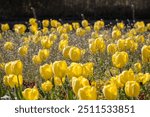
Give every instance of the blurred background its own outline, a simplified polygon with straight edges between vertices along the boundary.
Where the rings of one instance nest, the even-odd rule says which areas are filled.
[[[85,18],[92,20],[101,19],[111,20],[114,19],[123,19],[121,20],[128,19],[134,19],[132,18],[139,19],[150,19],[150,0],[0,0],[0,20],[1,22],[6,21],[11,21],[26,20],[29,18],[34,16],[33,13],[35,10],[35,14],[38,19],[51,18],[56,18],[56,19],[60,18],[66,20],[80,20],[81,18],[81,14],[84,14]]]

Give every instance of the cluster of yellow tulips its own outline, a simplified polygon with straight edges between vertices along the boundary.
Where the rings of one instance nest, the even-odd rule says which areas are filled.
[[[144,23],[144,21],[138,21],[129,26],[122,22],[118,22],[112,26],[113,25],[107,25],[103,20],[99,20],[92,23],[85,19],[80,22],[64,23],[60,21],[52,19],[51,20],[45,19],[41,21],[41,22],[34,18],[29,18],[28,25],[22,24],[16,24],[11,28],[8,23],[4,24],[1,24],[0,37],[0,99],[3,99],[7,94],[11,99],[28,100],[61,100],[59,99],[66,100],[95,100],[104,99],[113,100],[118,99],[122,100],[131,99],[150,99],[150,27],[150,23]]]

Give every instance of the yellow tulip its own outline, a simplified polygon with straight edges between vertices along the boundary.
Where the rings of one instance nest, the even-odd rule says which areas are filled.
[[[42,30],[43,34],[47,34],[49,30],[47,27],[44,27]]]
[[[101,20],[97,21],[94,23],[94,31],[98,31],[102,28],[103,28],[105,24],[103,20],[99,21]]]
[[[5,50],[13,50],[14,46],[15,45],[11,42],[5,42],[4,47]]]
[[[62,86],[62,85],[65,81],[65,77],[61,78],[57,77],[54,77],[54,84],[57,86]]]
[[[46,80],[51,79],[53,75],[52,68],[52,64],[45,64],[39,67],[41,68],[39,69],[41,77],[45,79]]]
[[[145,37],[143,35],[140,35],[136,36],[136,42],[140,43],[144,43],[145,41]]]
[[[34,55],[32,58],[32,62],[35,64],[41,64],[42,60],[41,59],[38,55]]]
[[[89,81],[85,78],[81,76],[80,77],[76,78],[78,77],[73,77],[72,80],[72,85],[73,91],[76,95],[77,96],[78,96],[78,92],[80,88],[83,88],[85,86],[89,86]]]
[[[3,62],[1,63],[0,64],[0,70],[3,70],[4,72],[5,68],[5,63]]]
[[[126,48],[126,49],[132,51],[130,52],[135,52],[136,49],[137,51],[138,45],[138,44],[134,42],[134,40],[130,38],[129,38],[125,40]]]
[[[11,86],[9,87],[14,88],[16,85],[16,87],[21,86],[23,82],[23,78],[22,75],[17,75],[19,76],[15,75],[11,74],[11,75],[4,76],[3,81],[6,86]]]
[[[120,80],[118,75],[115,77],[111,77],[110,79],[110,83],[116,85],[118,89],[119,88],[121,88],[125,85],[123,84],[122,84]]]
[[[29,28],[32,33],[35,34],[38,32],[38,26],[36,25],[31,25]]]
[[[89,42],[89,49],[92,54],[96,54],[98,51],[97,45],[95,40],[94,39],[90,39]]]
[[[57,39],[57,35],[53,34],[51,34],[50,33],[49,38],[51,41],[55,41]]]
[[[4,76],[3,78],[3,82],[5,86],[9,86],[8,77],[9,76]]]
[[[124,30],[124,23],[122,22],[118,23],[117,22],[117,27],[122,30],[123,28]]]
[[[5,64],[5,73],[8,74],[6,75],[13,74],[12,67],[12,62],[9,62]]]
[[[121,36],[121,31],[117,29],[115,30],[113,30],[112,34],[112,38],[115,39],[119,39]]]
[[[97,99],[97,95],[96,88],[94,87],[88,86],[84,86],[84,87],[79,89],[78,94],[79,99],[82,100],[96,100]]]
[[[144,45],[141,50],[142,56],[142,61],[145,62],[150,62],[150,46]]]
[[[40,49],[38,53],[38,55],[42,61],[44,61],[49,57],[50,53],[51,52],[47,49]]]
[[[19,60],[15,60],[17,61],[13,61],[11,65],[13,66],[11,66],[12,68],[13,74],[17,75],[22,74],[23,68],[23,63]]]
[[[34,25],[35,24],[37,20],[34,18],[30,18],[29,20],[29,24],[32,25]]]
[[[109,44],[107,47],[107,53],[111,55],[113,55],[116,51],[117,53],[117,45],[112,43],[113,44]]]
[[[63,33],[62,35],[61,33],[60,40],[68,40],[69,38],[69,37],[67,33]]]
[[[52,83],[48,80],[47,81],[41,84],[42,90],[46,92],[52,91],[51,90],[53,86]]]
[[[85,35],[86,31],[82,28],[78,28],[76,31],[76,35],[81,37]]]
[[[97,33],[96,31],[91,33],[91,37],[95,39],[99,37],[98,31]]]
[[[109,85],[105,85],[103,88],[103,93],[106,99],[110,100],[114,100],[117,99],[118,95],[118,90],[116,85],[112,84],[107,84]]]
[[[59,48],[58,46],[59,51],[63,51],[63,50],[67,45],[68,47],[68,40],[61,40],[59,43]]]
[[[93,76],[94,68],[94,63],[90,62],[83,64],[82,69],[83,73],[82,71],[82,76],[86,77],[84,78],[91,77]]]
[[[125,41],[124,39],[119,39],[117,42],[117,46],[119,51],[125,51],[126,50]]]
[[[28,51],[28,46],[23,46],[18,49],[18,53],[22,56],[23,56],[27,55]]]
[[[136,81],[138,82],[142,82],[140,83],[145,84],[150,81],[150,74],[148,73],[142,74],[144,73],[138,73],[136,76]]]
[[[145,23],[142,21],[139,22],[139,21],[135,23],[134,26],[136,30],[138,33],[142,33],[146,31]]]
[[[71,47],[69,51],[69,57],[73,62],[80,61],[81,58],[83,54],[83,51],[80,49],[76,47]]]
[[[135,63],[134,66],[135,71],[140,72],[142,68],[141,63]]]
[[[146,26],[148,31],[150,30],[150,24],[149,22]]]
[[[84,28],[88,26],[89,24],[87,20],[82,20],[82,22],[81,23]]]
[[[31,88],[29,88],[25,89],[22,93],[24,99],[27,100],[37,100],[39,97],[39,92],[37,88],[35,87]]]
[[[127,71],[123,71],[119,76],[119,78],[120,82],[124,85],[127,81],[134,81],[135,80],[135,76],[133,70],[131,69]]]
[[[0,39],[1,41],[3,37],[1,33],[0,34]]]
[[[71,63],[71,64],[68,68],[67,72],[67,76],[71,79],[73,77],[78,77],[82,76],[83,71],[83,67],[82,64],[78,63]]]
[[[52,69],[55,77],[57,77],[62,78],[66,76],[67,69],[67,65],[66,61],[55,61],[52,66]]]
[[[24,34],[26,30],[26,26],[23,24],[15,24],[14,27],[14,31],[19,34]]]
[[[9,30],[10,29],[9,24],[5,23],[7,24],[1,24],[1,30],[4,31],[4,32]]]
[[[86,26],[88,27],[85,27],[86,32],[90,32],[91,31],[91,27],[90,26]]]
[[[60,25],[57,29],[57,32],[60,34],[67,33],[67,29],[65,27],[61,26]]]
[[[22,62],[20,60],[16,60],[16,61],[9,62],[5,64],[5,71],[7,75],[10,74],[12,74],[17,75],[22,74],[23,66]]]
[[[41,40],[41,44],[43,48],[47,49],[51,48],[52,44],[53,46],[53,41],[51,41],[51,40],[46,38],[45,40],[45,38]]]
[[[51,26],[56,28],[57,26],[58,28],[58,21],[56,20],[51,20],[50,22]]]
[[[49,25],[49,20],[43,20],[42,23],[43,27],[48,27]]]
[[[77,22],[73,22],[72,25],[75,31],[76,30],[80,27],[80,24]]]
[[[112,62],[115,67],[120,68],[124,67],[127,63],[128,61],[128,54],[125,52],[116,52],[112,57]]]
[[[69,52],[71,48],[71,46],[67,46],[63,49],[62,53],[64,58],[69,59]]]
[[[127,96],[132,97],[137,97],[139,95],[140,91],[140,85],[135,81],[128,81],[127,83],[126,81],[125,88],[125,92]]]
[[[103,53],[104,52],[106,47],[105,42],[103,38],[100,37],[95,39],[96,47],[100,53]]]
[[[67,23],[65,24],[63,24],[63,26],[66,30],[66,32],[69,32],[73,30],[72,25],[71,25]]]

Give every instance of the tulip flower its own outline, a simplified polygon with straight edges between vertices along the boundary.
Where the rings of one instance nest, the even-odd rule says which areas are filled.
[[[52,91],[51,90],[53,86],[52,83],[48,80],[47,81],[41,84],[42,90],[46,92]]]
[[[115,54],[116,51],[117,53],[117,45],[112,43],[113,44],[109,44],[107,47],[107,53],[111,55]]]
[[[135,76],[133,70],[131,69],[127,71],[123,71],[119,76],[119,78],[120,82],[124,85],[127,81],[134,81],[135,80]]]
[[[35,64],[41,64],[42,61],[39,55],[34,55],[32,58],[32,62]]]
[[[80,27],[80,24],[77,22],[73,22],[72,25],[75,31],[76,30]]]
[[[128,61],[128,54],[125,52],[116,52],[112,57],[112,62],[115,67],[120,68],[124,67],[127,63]]]
[[[5,42],[4,47],[5,50],[10,50],[10,51],[14,49],[14,44],[11,42]]]
[[[22,93],[24,99],[27,100],[37,100],[39,97],[39,92],[37,88],[35,87],[31,88],[29,88],[25,89]]]
[[[64,46],[62,53],[64,58],[69,59],[69,52],[71,48],[71,46],[66,46],[65,48]]]
[[[97,95],[96,88],[94,87],[88,86],[84,86],[84,87],[79,89],[78,94],[79,99],[82,100],[96,100],[97,99]]]
[[[53,41],[51,41],[51,40],[46,38],[45,40],[45,38],[41,40],[41,44],[44,49],[48,49],[51,48],[52,44],[53,46]]]
[[[67,75],[71,80],[72,78],[73,77],[78,77],[82,76],[83,72],[83,68],[82,64],[78,63],[70,63],[72,64],[68,67],[67,71]]]
[[[52,64],[45,64],[39,67],[41,68],[39,69],[41,77],[46,80],[51,79],[53,75],[52,68]]]
[[[84,51],[76,47],[71,47],[69,51],[69,58],[74,62],[80,61],[81,58],[84,53]]]
[[[66,76],[67,70],[67,65],[66,61],[55,61],[52,66],[52,70],[53,72],[55,77],[57,77],[62,78]]]
[[[26,26],[23,24],[15,24],[14,27],[14,31],[19,34],[24,34],[26,30]]]
[[[11,86],[9,87],[14,88],[16,85],[16,87],[21,86],[23,82],[23,78],[22,75],[17,75],[19,76],[15,75],[11,74],[12,75],[8,75],[4,76],[3,81],[3,83],[7,86]]]
[[[9,30],[10,29],[9,24],[5,23],[7,24],[1,24],[1,30],[4,32]]]
[[[27,55],[28,51],[28,46],[23,46],[18,49],[18,53],[22,56],[23,56]]]
[[[112,35],[113,40],[114,39],[118,39],[121,38],[121,31],[117,29],[115,30],[113,30]]]
[[[89,24],[87,20],[82,20],[81,25],[82,23],[82,27],[84,27],[84,28],[88,26]]]
[[[19,60],[15,60],[17,61],[12,61],[5,64],[5,71],[7,75],[10,74],[18,75],[22,74],[23,66],[22,62]]]
[[[135,81],[128,81],[127,83],[126,81],[125,88],[125,92],[127,96],[132,97],[137,97],[139,95],[140,91],[140,85]]]
[[[146,62],[150,62],[150,46],[144,45],[141,50],[142,56],[142,61],[146,63]]]
[[[117,99],[118,95],[118,90],[116,85],[112,84],[107,84],[109,85],[105,85],[103,88],[103,93],[106,99],[110,100],[114,100]]]
[[[135,63],[134,66],[135,71],[140,72],[142,68],[141,63]]]
[[[42,61],[44,61],[49,57],[50,53],[51,52],[47,49],[40,49],[38,53],[38,55]]]
[[[46,19],[42,21],[43,28],[44,27],[48,27],[49,25],[49,20],[46,20]]]
[[[76,35],[81,37],[85,35],[86,31],[82,28],[78,28],[76,31]]]
[[[63,51],[63,50],[67,45],[68,47],[68,40],[61,40],[59,43],[59,48],[58,46],[59,51]]]
[[[85,78],[81,76],[80,77],[76,78],[78,77],[73,77],[72,80],[72,85],[73,91],[76,95],[77,96],[78,96],[78,92],[80,88],[83,88],[85,86],[89,86],[89,81]]]

